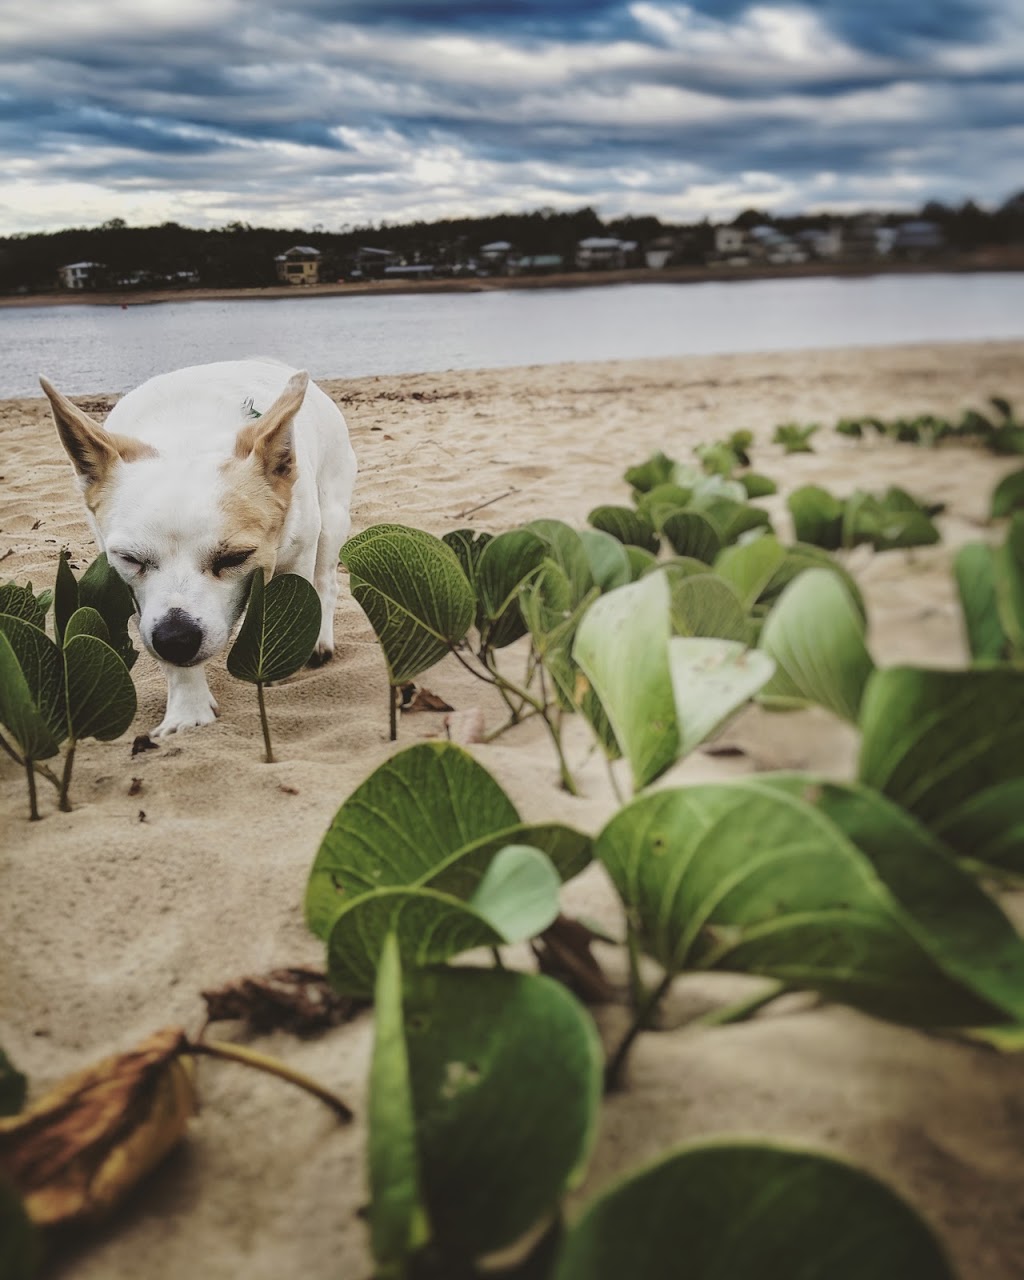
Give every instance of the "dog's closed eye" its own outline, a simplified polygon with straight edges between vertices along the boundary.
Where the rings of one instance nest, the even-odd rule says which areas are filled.
[[[148,568],[154,567],[154,562],[144,557],[134,555],[120,551],[113,551],[113,555],[118,559],[132,572],[140,572]]]
[[[231,569],[240,567],[246,563],[254,553],[254,549],[246,549],[220,553],[214,556],[211,562],[211,569],[214,575],[218,576],[223,572]]]

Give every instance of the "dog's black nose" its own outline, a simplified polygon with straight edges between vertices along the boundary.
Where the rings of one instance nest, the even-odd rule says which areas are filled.
[[[176,608],[169,611],[154,628],[152,634],[153,647],[159,657],[177,665],[187,664],[196,656],[202,644],[203,634],[198,624],[183,610]]]

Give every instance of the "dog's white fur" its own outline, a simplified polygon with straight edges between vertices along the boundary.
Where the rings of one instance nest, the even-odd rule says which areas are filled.
[[[154,736],[212,722],[218,709],[207,684],[204,663],[225,647],[244,607],[246,582],[253,569],[300,574],[315,586],[323,609],[316,653],[319,662],[332,657],[338,554],[350,528],[350,504],[357,468],[343,415],[331,399],[302,373],[266,358],[194,366],[153,378],[123,397],[101,427],[44,379],[39,380],[50,401],[58,432],[76,470],[99,546],[135,593],[140,636],[164,669],[168,684],[167,711]],[[196,653],[163,660],[176,639],[187,648],[198,641]]]

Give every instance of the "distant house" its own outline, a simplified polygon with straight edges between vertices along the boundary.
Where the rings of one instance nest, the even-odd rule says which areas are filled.
[[[841,226],[836,225],[825,228],[808,228],[797,233],[795,239],[813,258],[828,260],[837,259],[843,252],[843,235]]]
[[[62,266],[58,268],[58,277],[61,287],[74,290],[80,290],[98,287],[99,274],[105,270],[105,264],[83,261]]]
[[[714,229],[714,246],[716,254],[727,256],[746,253],[748,246],[748,240],[746,230],[741,227],[733,227],[721,226]]]
[[[582,270],[607,269],[621,269],[627,265],[629,257],[636,252],[638,247],[636,241],[627,241],[612,237],[588,237],[578,242],[575,255],[575,266]]]
[[[434,264],[426,263],[418,263],[414,264],[402,264],[386,265],[383,274],[385,278],[426,278],[434,275],[436,270]]]
[[[319,283],[320,251],[311,246],[299,245],[289,249],[275,258],[276,275],[280,282],[295,285],[313,285]]]
[[[556,273],[564,270],[564,260],[561,255],[553,254],[539,254],[535,255],[527,255],[508,261],[508,269],[510,274],[517,275],[540,275]]]
[[[937,252],[945,246],[945,238],[942,228],[936,223],[924,220],[911,220],[898,225],[895,229],[892,250],[895,255],[906,258],[915,259]]]
[[[659,270],[667,266],[677,250],[677,242],[675,237],[666,235],[658,237],[648,242],[644,247],[644,258],[646,266],[650,269]]]
[[[844,235],[843,257],[853,261],[874,259],[890,253],[895,236],[894,229],[884,226],[879,215],[871,213],[862,215],[854,220],[847,228]]]
[[[373,278],[382,278],[389,267],[399,264],[400,258],[397,253],[389,249],[367,246],[362,246],[356,250],[351,259],[348,274],[352,279]]]
[[[512,243],[503,240],[488,243],[480,247],[479,252],[480,266],[479,270],[485,275],[496,271],[501,272],[505,270],[510,258],[515,257]]]

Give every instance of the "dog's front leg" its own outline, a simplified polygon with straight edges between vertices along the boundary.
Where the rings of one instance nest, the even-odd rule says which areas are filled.
[[[217,704],[209,689],[204,665],[183,667],[161,661],[167,681],[168,691],[165,718],[152,734],[153,738],[167,736],[183,729],[210,724],[217,716]]]

